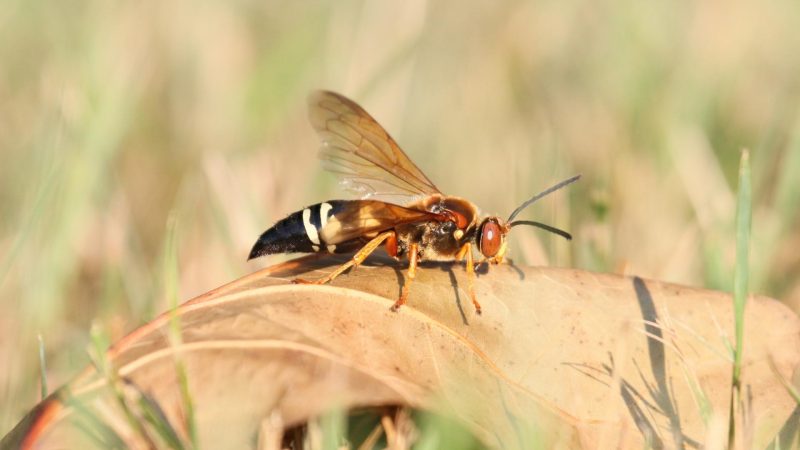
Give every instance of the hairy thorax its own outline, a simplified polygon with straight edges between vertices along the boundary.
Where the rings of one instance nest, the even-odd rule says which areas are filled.
[[[423,260],[438,261],[452,261],[463,245],[473,239],[477,220],[477,208],[470,202],[458,197],[433,195],[408,206],[420,208],[437,213],[443,213],[451,217],[449,221],[433,221],[401,225],[395,228],[398,236],[398,254],[405,254],[411,244],[418,244],[420,251],[419,257]]]

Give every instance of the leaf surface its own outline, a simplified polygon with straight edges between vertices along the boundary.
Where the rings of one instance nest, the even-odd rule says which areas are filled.
[[[332,261],[304,258],[257,272],[182,304],[177,311],[183,330],[183,345],[173,348],[168,341],[169,313],[132,332],[108,351],[108,357],[131,389],[156,403],[179,433],[183,431],[183,408],[175,374],[175,354],[185,363],[202,448],[254,447],[262,422],[276,412],[285,425],[299,424],[334,407],[400,404],[454,414],[488,445],[501,448],[530,448],[534,442],[546,448],[641,448],[647,440],[654,447],[676,448],[702,445],[722,432],[713,417],[726,417],[732,364],[726,338],[732,336],[732,303],[729,294],[628,277],[567,269],[496,266],[479,275],[475,287],[484,312],[476,316],[466,291],[466,277],[462,265],[441,264],[423,265],[412,285],[408,304],[397,313],[389,310],[406,279],[399,262],[376,260],[323,286],[289,284],[294,275],[312,279],[330,271]],[[800,319],[776,300],[755,296],[746,303],[743,385],[750,394],[750,423],[741,427],[757,447],[774,439],[798,407],[775,376],[770,363],[787,380],[800,365]],[[44,402],[7,439],[47,448],[86,438],[74,427],[81,417],[98,416],[122,437],[132,434],[110,397],[106,379],[90,368]]]

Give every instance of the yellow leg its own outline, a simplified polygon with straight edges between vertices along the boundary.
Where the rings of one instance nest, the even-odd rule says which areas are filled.
[[[477,265],[479,266],[484,263],[498,264],[502,263],[505,254],[507,250],[507,243],[503,242],[500,248],[495,256],[488,258],[484,258],[479,261]]]
[[[498,264],[502,263],[505,254],[507,250],[507,243],[503,242],[498,252],[494,257],[490,258],[490,262],[494,264]]]
[[[472,251],[470,243],[466,243],[459,252],[460,255],[465,252],[467,260],[466,263],[466,268],[468,284],[468,289],[471,300],[478,314],[482,313],[481,305],[477,300],[474,287],[475,273],[475,269]]]
[[[405,283],[402,290],[399,298],[392,307],[392,311],[398,311],[400,307],[406,303],[411,283],[414,279],[418,262],[418,244],[411,244],[409,247],[409,251],[408,255],[409,259],[409,266]]]
[[[311,281],[298,278],[293,280],[293,283],[300,284],[325,284],[331,281],[351,267],[356,267],[360,264],[372,253],[387,239],[396,233],[393,231],[388,231],[380,234],[369,242],[363,247],[349,260],[337,268],[332,272],[326,276],[316,280]]]
[[[456,255],[455,258],[456,261],[459,262],[463,259],[466,254],[471,248],[470,244],[468,243],[464,245],[463,245]]]

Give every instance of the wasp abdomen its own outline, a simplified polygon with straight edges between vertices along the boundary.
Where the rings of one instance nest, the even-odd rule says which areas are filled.
[[[327,222],[345,201],[331,201],[312,205],[304,209],[291,214],[278,222],[262,234],[252,248],[248,260],[264,255],[280,253],[292,253],[297,252],[301,253],[322,252],[334,253],[337,249],[337,245],[327,244],[321,236],[321,230],[326,226]]]

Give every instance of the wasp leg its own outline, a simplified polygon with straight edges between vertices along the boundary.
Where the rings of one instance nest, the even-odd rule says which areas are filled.
[[[458,262],[462,261],[466,253],[471,250],[471,246],[468,242],[467,244],[463,245],[459,251],[457,253],[454,259]]]
[[[507,242],[503,242],[500,247],[497,254],[494,257],[490,258],[490,262],[494,264],[498,264],[502,263],[505,254],[507,250]]]
[[[418,244],[410,244],[408,253],[409,257],[409,267],[407,273],[406,281],[403,287],[399,298],[390,309],[393,311],[398,311],[401,306],[405,304],[408,296],[410,285],[414,279],[418,262]]]
[[[332,272],[326,276],[316,280],[311,281],[298,278],[293,280],[292,282],[298,284],[325,284],[331,281],[351,267],[357,267],[386,240],[396,235],[394,231],[387,231],[380,234],[367,243],[349,260],[337,268]]]
[[[477,268],[484,263],[496,264],[500,264],[504,260],[504,256],[507,250],[507,243],[503,242],[496,255],[492,257],[488,258],[484,258],[479,261],[476,265]]]
[[[477,300],[474,287],[474,281],[476,277],[472,251],[470,243],[466,243],[459,252],[460,255],[463,251],[465,253],[467,258],[466,267],[469,294],[472,302],[476,310],[477,314],[482,314],[482,309],[480,304]]]

